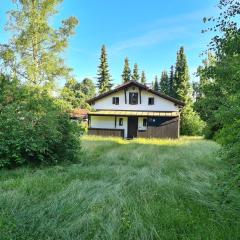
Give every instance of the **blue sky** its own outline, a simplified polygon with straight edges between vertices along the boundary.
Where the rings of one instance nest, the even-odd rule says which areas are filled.
[[[59,14],[54,18],[53,23],[57,25],[64,18],[71,16],[75,16],[79,19],[80,23],[76,30],[76,34],[71,38],[68,50],[64,53],[64,57],[68,65],[73,68],[73,74],[79,81],[88,76],[95,79],[99,62],[100,50],[102,44],[106,45],[108,53],[108,57],[110,70],[114,83],[117,84],[121,82],[121,75],[125,56],[129,58],[132,68],[134,63],[138,63],[140,70],[145,70],[148,82],[152,81],[155,75],[160,75],[162,70],[169,70],[170,66],[176,62],[176,53],[180,46],[184,46],[187,56],[192,79],[194,79],[193,72],[195,72],[203,57],[198,56],[207,48],[207,44],[210,40],[210,35],[200,33],[204,26],[202,22],[202,17],[215,15],[217,10],[217,0],[170,0],[166,1],[160,0],[150,0],[146,1],[132,0],[123,0],[119,1],[105,0],[66,0],[59,6]],[[0,42],[6,42],[9,36],[3,29],[6,20],[6,16],[5,12],[11,8],[12,4],[10,0],[1,0],[0,7]]]

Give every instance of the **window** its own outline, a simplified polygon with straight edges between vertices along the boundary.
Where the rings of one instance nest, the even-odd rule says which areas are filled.
[[[123,126],[123,118],[119,118],[119,126]]]
[[[149,97],[148,100],[148,105],[154,105],[154,98],[153,97]]]
[[[134,92],[130,92],[129,95],[129,104],[134,105],[138,104],[138,93]]]
[[[148,126],[153,126],[158,127],[165,123],[165,122],[170,120],[173,118],[169,117],[149,117],[147,123]]]
[[[159,126],[160,125],[159,122],[159,118],[151,117],[149,118],[148,119],[148,126]]]
[[[143,126],[147,126],[147,119],[145,117],[143,120]]]
[[[119,97],[113,97],[112,100],[112,104],[117,105],[119,105]]]

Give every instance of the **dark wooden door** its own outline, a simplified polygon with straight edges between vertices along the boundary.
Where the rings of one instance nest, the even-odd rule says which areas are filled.
[[[128,117],[128,138],[132,138],[137,137],[138,123],[138,117]]]

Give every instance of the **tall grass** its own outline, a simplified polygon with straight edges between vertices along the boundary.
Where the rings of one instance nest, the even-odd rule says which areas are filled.
[[[116,138],[84,137],[82,141],[84,146],[81,163],[38,168],[20,168],[16,170],[0,170],[0,239],[132,239],[236,239],[240,238],[238,216],[233,210],[221,204],[220,197],[216,186],[218,177],[225,173],[225,164],[218,158],[216,153],[219,147],[216,143],[198,138],[184,138],[177,140],[138,139],[130,141]]]

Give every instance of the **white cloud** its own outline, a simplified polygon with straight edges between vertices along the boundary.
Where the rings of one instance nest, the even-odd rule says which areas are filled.
[[[153,45],[173,39],[177,36],[176,35],[182,34],[187,32],[187,28],[185,27],[177,27],[172,28],[163,28],[152,30],[147,32],[142,35],[118,42],[109,47],[109,53],[111,54],[115,54],[123,50],[129,49],[130,48],[143,47]]]
[[[173,17],[157,19],[153,22],[142,25],[140,30],[144,33],[135,37],[117,42],[109,47],[109,53],[113,55],[125,50],[138,47],[144,47],[153,45],[180,38],[183,36],[190,35],[192,26],[197,22],[200,23],[201,19],[205,16],[210,16],[213,11],[213,7],[208,9],[204,9],[184,14],[178,15]]]

